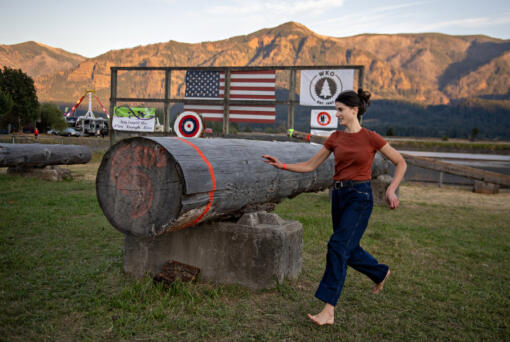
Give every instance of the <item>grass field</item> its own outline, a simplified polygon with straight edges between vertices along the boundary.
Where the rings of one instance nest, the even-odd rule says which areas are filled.
[[[317,341],[510,341],[510,192],[506,191],[494,196],[472,194],[469,189],[406,184],[401,187],[402,207],[395,211],[376,207],[361,245],[392,267],[392,275],[380,295],[371,295],[371,281],[354,271],[349,269],[345,287],[337,308],[335,325],[318,328],[306,320],[306,313],[319,311],[322,305],[313,295],[324,268],[327,241],[331,232],[328,193],[304,194],[278,205],[276,211],[282,218],[299,220],[304,226],[303,268],[300,278],[294,282],[280,284],[273,290],[256,291],[237,286],[205,283],[175,283],[168,291],[156,286],[149,277],[138,281],[123,274],[123,236],[109,225],[96,201],[94,179],[100,155],[95,155],[91,164],[71,167],[76,180],[56,183],[32,179],[13,178],[0,169],[0,341]]]

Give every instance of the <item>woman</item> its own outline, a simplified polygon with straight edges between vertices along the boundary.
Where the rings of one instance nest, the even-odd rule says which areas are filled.
[[[339,124],[345,127],[345,131],[335,131],[325,142],[323,148],[307,161],[294,164],[286,164],[271,156],[263,155],[266,163],[281,169],[296,172],[310,172],[314,170],[329,157],[330,153],[334,152],[335,162],[334,186],[332,196],[332,210],[333,232],[328,245],[326,270],[314,296],[326,303],[323,310],[315,315],[308,314],[308,318],[318,325],[334,324],[334,309],[344,284],[347,265],[366,275],[375,283],[372,292],[378,294],[390,273],[389,266],[378,263],[376,259],[360,247],[360,240],[367,226],[373,205],[372,191],[370,183],[372,162],[378,150],[396,165],[394,177],[386,192],[386,200],[392,210],[399,206],[399,200],[395,193],[402,179],[406,169],[406,163],[400,153],[390,146],[379,134],[361,127],[359,120],[369,105],[370,92],[359,89],[357,93],[353,91],[342,92],[337,98],[335,102]]]

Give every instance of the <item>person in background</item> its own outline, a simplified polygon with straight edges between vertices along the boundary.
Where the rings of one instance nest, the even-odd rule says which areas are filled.
[[[333,232],[328,244],[326,268],[315,296],[325,303],[321,312],[315,315],[308,314],[308,318],[317,325],[334,324],[334,309],[340,296],[346,276],[347,265],[369,277],[374,283],[372,291],[375,295],[382,290],[384,283],[390,274],[390,267],[380,263],[360,246],[360,241],[367,227],[373,206],[371,183],[371,168],[376,152],[379,151],[396,165],[394,177],[386,192],[386,199],[390,209],[396,209],[399,205],[399,200],[395,193],[404,175],[407,166],[404,158],[377,133],[361,127],[360,118],[366,112],[371,94],[363,89],[357,91],[343,91],[337,98],[335,102],[339,124],[345,127],[345,130],[332,133],[318,152],[307,161],[294,164],[286,164],[269,155],[263,155],[264,161],[274,167],[293,172],[312,172],[324,162],[333,151],[335,158],[335,171],[331,205]]]
[[[35,139],[38,139],[39,132],[37,127],[35,127],[34,131],[34,135]]]

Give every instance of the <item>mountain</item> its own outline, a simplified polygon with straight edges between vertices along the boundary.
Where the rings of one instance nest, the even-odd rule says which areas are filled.
[[[86,59],[85,57],[68,52],[64,50],[48,46],[37,42],[30,41],[25,43],[10,45],[0,45],[0,66],[7,66],[16,69],[21,69],[33,78],[43,75],[54,74],[60,71],[68,70],[74,68]]]
[[[250,34],[218,41],[190,44],[173,41],[119,50],[113,50],[96,57],[79,61],[74,65],[69,61],[70,67],[55,72],[36,67],[38,56],[19,58],[26,61],[25,71],[34,76],[40,99],[72,103],[87,89],[93,88],[105,102],[110,96],[110,66],[231,66],[360,64],[365,66],[365,87],[373,92],[374,99],[380,99],[415,102],[432,105],[447,104],[462,98],[510,99],[510,41],[483,36],[453,36],[435,33],[413,34],[366,34],[342,38],[331,37],[320,35],[297,23],[289,22],[273,28],[263,29]],[[163,97],[163,82],[164,72],[119,72],[118,97]],[[183,93],[184,72],[172,72],[172,96]],[[288,74],[282,73],[277,80],[277,86],[283,87],[287,86]],[[35,59],[31,64],[29,58]]]

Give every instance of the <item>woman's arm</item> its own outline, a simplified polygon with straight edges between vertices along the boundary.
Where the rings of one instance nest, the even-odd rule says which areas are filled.
[[[304,173],[313,171],[319,166],[328,158],[331,153],[331,151],[323,147],[318,152],[307,161],[293,164],[286,164],[281,162],[276,158],[272,156],[268,155],[262,155],[262,157],[266,159],[265,162],[277,168],[283,169],[295,172],[300,172]]]
[[[381,153],[392,162],[396,166],[395,171],[392,182],[388,187],[386,193],[386,200],[389,205],[391,209],[396,209],[399,205],[399,200],[395,193],[395,192],[404,176],[407,166],[405,160],[399,152],[392,147],[387,143],[380,149]]]

